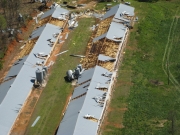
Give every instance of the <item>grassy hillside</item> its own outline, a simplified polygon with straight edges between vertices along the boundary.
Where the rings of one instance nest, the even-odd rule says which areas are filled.
[[[124,135],[164,135],[169,134],[180,135],[180,92],[179,94],[180,72],[179,68],[180,66],[180,55],[179,53],[180,49],[179,45],[180,41],[180,34],[179,30],[180,26],[180,1],[176,0],[172,1],[160,1],[156,3],[150,3],[131,1],[132,5],[136,8],[136,14],[139,18],[139,22],[135,24],[135,28],[131,32],[123,63],[119,71],[119,75],[111,104],[108,115],[102,127],[103,135],[121,134]]]

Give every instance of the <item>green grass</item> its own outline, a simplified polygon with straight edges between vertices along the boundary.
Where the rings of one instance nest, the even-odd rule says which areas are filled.
[[[115,109],[108,114],[107,119],[108,122],[123,124],[125,127],[121,129],[109,124],[103,128],[103,135],[153,135],[165,135],[170,134],[179,135],[180,133],[179,126],[180,128],[180,98],[179,87],[173,77],[180,83],[179,74],[180,73],[179,66],[180,62],[179,60],[180,56],[179,53],[180,49],[179,45],[180,41],[180,31],[179,33],[180,22],[179,18],[176,17],[173,24],[174,15],[179,17],[180,11],[178,5],[180,5],[180,1],[174,1],[176,0],[170,2],[162,1],[155,3],[150,3],[131,1],[133,7],[135,7],[136,13],[140,20],[136,23],[134,28],[130,35],[128,45],[127,43],[127,48],[132,48],[126,50],[123,63],[120,68],[119,75],[113,98],[110,107]],[[166,73],[163,69],[167,60],[169,58],[169,69],[172,74],[169,86],[168,84],[168,77]],[[123,108],[126,107],[129,109],[123,115],[123,111],[119,111],[119,116],[117,113],[117,108]],[[164,84],[160,86],[153,84],[151,80],[157,80]],[[167,44],[168,44],[167,51],[164,64],[163,62],[163,58],[165,50]],[[163,127],[158,127],[162,120],[166,120]],[[128,83],[119,83],[125,80],[132,83],[132,86]],[[168,36],[170,36],[169,43],[168,42]],[[170,32],[171,25],[172,23],[172,30]],[[172,127],[172,122],[174,126]]]
[[[70,50],[68,52],[59,56],[54,65],[50,77],[49,75],[49,80],[36,106],[31,119],[30,123],[26,132],[26,135],[52,135],[55,131],[60,122],[60,120],[61,114],[65,104],[67,97],[72,91],[73,88],[70,83],[65,82],[64,78],[66,75],[66,71],[70,69],[74,69],[81,59],[77,58],[68,56],[71,54],[84,54],[86,49],[86,46],[88,42],[91,35],[90,26],[92,26],[95,22],[96,21],[92,18],[83,18],[79,20],[79,27],[78,27],[70,33],[68,38],[61,50],[61,51],[66,50]],[[31,127],[32,124],[37,117],[37,116],[41,116],[40,120],[39,120],[35,126],[36,127]]]
[[[113,4],[109,7],[112,7],[118,4],[119,4],[118,0],[117,2],[98,2],[95,8],[97,10],[101,10],[105,9],[106,5],[109,4]]]
[[[180,29],[179,31],[180,25],[180,19],[178,14],[177,16],[174,20],[174,24],[172,26],[172,30],[169,40],[169,46],[167,51],[166,62],[167,64],[168,62],[169,69],[168,67],[167,69],[167,65],[165,65],[165,69],[166,69],[168,73],[168,69],[170,70],[169,71],[174,77],[174,79],[179,83],[173,82],[178,86],[179,86],[180,80],[180,72],[179,68],[180,64],[179,58],[180,58],[179,52],[178,52],[180,48],[179,46],[180,42],[180,33],[179,35]]]

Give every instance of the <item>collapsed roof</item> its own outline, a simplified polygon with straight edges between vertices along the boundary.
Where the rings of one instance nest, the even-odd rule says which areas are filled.
[[[43,19],[47,17],[52,16],[54,18],[60,19],[58,18],[60,17],[61,19],[61,16],[69,13],[69,11],[65,9],[60,7],[55,7],[57,8],[54,8],[46,12],[42,15],[40,19]]]
[[[117,23],[115,22],[111,22],[109,29],[107,33],[103,34],[102,35],[97,37],[93,39],[93,42],[95,42],[101,39],[106,37],[107,39],[117,42],[121,42],[127,30],[127,27],[122,24]]]
[[[47,25],[44,25],[38,28],[39,29],[34,30],[30,36],[29,40],[34,39],[40,36],[46,26]]]

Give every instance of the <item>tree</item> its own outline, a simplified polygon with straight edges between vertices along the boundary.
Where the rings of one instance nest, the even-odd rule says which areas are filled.
[[[5,16],[0,15],[0,30],[5,29],[7,27],[7,23],[5,18],[3,17]]]

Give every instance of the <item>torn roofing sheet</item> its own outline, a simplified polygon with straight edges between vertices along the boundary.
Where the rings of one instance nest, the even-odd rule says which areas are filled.
[[[98,59],[98,60],[103,61],[107,61],[116,60],[114,58],[101,54],[99,54]]]
[[[107,33],[106,33],[104,34],[103,34],[93,39],[93,42],[95,42],[106,37]]]
[[[24,57],[23,58],[16,61],[11,67],[8,73],[5,78],[4,77],[3,83],[0,84],[0,105],[6,95],[10,87],[14,81],[16,76],[17,76],[23,65],[28,56],[26,56]]]
[[[71,99],[73,99],[87,92],[89,84],[91,83],[89,82],[87,82],[83,84],[79,86],[78,86],[75,88],[72,96]]]
[[[105,37],[109,39],[110,40],[112,40],[116,42],[121,42],[123,38],[124,37],[127,30],[127,27],[122,24],[114,22],[111,22],[109,29],[107,33],[103,34],[102,35],[97,37],[93,39],[93,42],[95,42]]]
[[[114,17],[114,18],[121,19],[122,18],[120,14],[122,14],[122,13],[127,15],[128,16],[134,16],[134,7],[129,6],[124,4],[120,4],[118,9]]]
[[[46,26],[46,24],[42,26],[33,31],[33,32],[30,36],[29,40],[39,37]]]
[[[94,69],[95,68],[91,68],[89,69],[84,71],[78,79],[78,83],[76,84],[80,84],[85,82],[91,79],[93,75]]]
[[[13,82],[14,82],[15,78],[13,78],[9,80],[4,82],[0,85],[0,105],[1,103],[5,97],[9,89]]]
[[[46,12],[42,15],[40,19],[43,19],[47,17],[52,16],[53,18],[57,18],[57,19],[63,15],[61,14],[68,14],[69,12],[69,11],[65,9],[60,7],[55,7],[57,8],[54,8]]]
[[[110,27],[107,33],[106,38],[107,38],[114,41],[119,42],[121,42],[123,37],[124,37],[127,30],[127,27],[122,24],[117,23],[115,22],[111,22]]]
[[[103,16],[102,20],[103,20],[112,16],[115,15],[119,7],[119,5],[117,5],[111,8],[110,9],[110,10],[106,12],[107,13]]]

